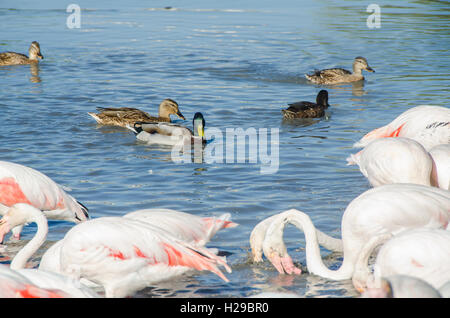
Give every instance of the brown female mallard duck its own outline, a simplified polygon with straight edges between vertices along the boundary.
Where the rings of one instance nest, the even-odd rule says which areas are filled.
[[[318,94],[316,98],[316,103],[309,102],[305,101],[297,102],[292,104],[288,104],[288,108],[282,110],[283,117],[287,119],[300,118],[318,118],[324,116],[325,112],[325,109],[329,107],[328,100],[328,92],[325,90],[321,90]]]
[[[135,122],[171,122],[170,114],[173,114],[184,120],[186,119],[179,110],[178,103],[171,99],[164,99],[159,106],[159,110],[158,117],[152,116],[145,112],[135,108],[124,107],[118,108],[109,108],[97,107],[98,113],[87,112],[88,114],[94,118],[99,124],[108,125],[120,126],[122,127],[133,126]]]
[[[320,70],[315,71],[313,74],[305,74],[305,77],[310,81],[317,84],[332,84],[348,82],[353,82],[363,80],[362,70],[366,70],[370,72],[376,72],[368,64],[367,60],[363,57],[356,57],[353,64],[353,73],[347,70],[340,68],[335,68]]]
[[[6,52],[0,53],[0,65],[12,65],[27,64],[38,63],[38,58],[43,59],[44,58],[40,51],[40,46],[37,41],[33,41],[29,49],[29,56],[20,53],[10,52]]]

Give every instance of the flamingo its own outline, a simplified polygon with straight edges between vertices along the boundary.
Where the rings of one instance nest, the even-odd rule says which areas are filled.
[[[10,207],[17,203],[26,203],[44,211],[48,219],[65,220],[77,223],[85,221],[89,218],[88,209],[74,198],[65,192],[62,187],[47,176],[40,172],[32,168],[15,163],[3,161],[0,161],[0,215],[4,215],[8,209]],[[13,238],[19,239],[23,225],[13,229]]]
[[[0,263],[0,297],[3,298],[62,298],[69,297],[69,295],[62,291],[58,290],[50,290],[37,286],[24,276],[16,271],[12,270],[6,265]]]
[[[431,228],[413,228],[405,231],[387,240],[383,239],[375,240],[363,248],[358,259],[358,263],[353,280],[354,285],[365,285],[371,288],[378,288],[382,285],[381,278],[396,275],[405,275],[414,277],[423,280],[438,290],[443,287],[446,282],[450,281],[450,231],[445,229]],[[373,274],[367,268],[368,259],[375,248],[382,243],[382,245],[377,254]]]
[[[437,170],[434,159],[430,153],[428,153],[422,145],[414,140],[407,138],[400,137],[396,138],[387,138],[377,139],[371,142],[362,150],[356,154],[350,155],[347,159],[348,165],[358,165],[361,172],[368,180],[371,185],[375,187],[385,184],[396,183],[413,183],[431,186],[439,186],[438,180],[445,176],[439,176],[439,172],[444,173],[444,171]],[[445,169],[449,170],[450,165],[446,167],[441,167],[441,170]],[[442,183],[441,188],[448,189],[448,183],[445,188]]]
[[[102,217],[78,224],[68,231],[60,244],[59,251],[60,264],[62,273],[77,280],[85,278],[104,287],[106,297],[122,297],[129,296],[153,283],[172,278],[193,270],[208,270],[216,274],[228,283],[228,280],[217,266],[221,265],[230,273],[231,269],[223,258],[216,255],[206,248],[194,245],[180,240],[153,224],[130,218],[118,217]],[[42,238],[48,227],[44,223],[45,217],[40,210],[25,204],[15,204],[3,218],[0,234],[6,232],[13,227],[26,222],[37,222],[38,229],[32,241],[36,239],[30,247],[35,248],[43,243]],[[16,256],[11,263],[11,267],[22,266],[34,251],[26,246],[18,253],[22,253],[21,257]]]
[[[124,217],[138,220],[150,223],[167,231],[181,240],[189,242],[199,246],[203,246],[220,230],[224,228],[232,228],[237,226],[239,224],[230,221],[231,214],[226,213],[217,218],[213,217],[202,217],[174,210],[170,209],[142,209],[124,215]]]
[[[354,144],[354,147],[364,147],[370,143],[373,139],[388,137],[404,137],[413,139],[422,144],[428,152],[434,146],[440,144],[446,144],[450,143],[450,109],[445,107],[426,105],[421,105],[407,110],[401,114],[390,123],[382,127],[373,130],[367,134]]]
[[[28,260],[45,241],[48,231],[48,224],[45,215],[39,210],[27,204],[19,203],[12,206],[0,221],[0,240],[3,240],[4,236],[17,224],[22,224],[26,222],[35,222],[38,226],[38,231],[34,237],[19,251],[13,259],[10,265],[10,270],[16,272],[18,276],[24,277],[33,285],[48,290],[59,290],[63,292],[62,296],[67,297],[99,297],[96,293],[92,291],[78,281],[57,273],[25,268]]]
[[[179,239],[193,244],[197,246],[205,246],[215,234],[220,230],[226,228],[233,228],[239,224],[230,221],[231,214],[225,213],[217,218],[213,217],[202,217],[170,209],[143,209],[127,213],[123,217],[150,223],[170,233]],[[51,246],[42,257],[38,268],[53,272],[61,273],[61,267],[59,255],[63,240],[60,240]],[[92,282],[82,281],[87,285],[94,286]]]
[[[438,177],[437,182],[439,187],[441,188],[450,190],[450,144],[442,144],[433,147],[429,152],[433,159],[436,167],[435,169],[437,173],[436,173]]]
[[[349,204],[344,212],[341,223],[343,262],[338,270],[330,270],[324,265],[320,255],[319,245],[324,239],[319,240],[321,232],[316,229],[308,215],[300,211],[293,209],[281,213],[273,217],[267,226],[266,220],[262,221],[263,227],[257,226],[257,239],[250,242],[255,261],[262,259],[258,254],[262,250],[264,254],[272,263],[280,273],[295,274],[301,273],[300,268],[294,271],[292,259],[288,254],[283,239],[284,225],[291,223],[303,231],[305,235],[306,245],[306,264],[309,272],[328,279],[341,280],[352,278],[360,251],[373,239],[389,235],[395,235],[407,229],[419,227],[436,228],[446,228],[450,220],[450,192],[441,189],[415,184],[389,184],[367,190],[356,198]],[[340,248],[339,242],[334,239],[334,246]],[[363,290],[359,286],[355,286],[359,291]]]
[[[435,289],[435,288],[423,280],[418,278],[406,275],[400,275],[395,275],[380,279],[380,288],[369,288],[360,296],[363,298],[442,298],[440,291]]]

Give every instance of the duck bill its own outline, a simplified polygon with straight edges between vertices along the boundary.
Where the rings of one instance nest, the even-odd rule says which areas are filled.
[[[199,125],[197,128],[197,130],[198,136],[202,138],[203,140],[205,136],[204,133],[204,129],[203,125]]]
[[[375,72],[375,70],[368,66],[367,66],[366,70],[370,72]]]
[[[179,110],[176,114],[180,119],[185,120],[185,118],[181,113]]]
[[[38,54],[37,57],[41,59],[45,59],[44,58],[42,54]]]

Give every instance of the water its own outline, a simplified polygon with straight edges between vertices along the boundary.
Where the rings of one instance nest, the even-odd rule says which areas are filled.
[[[0,130],[0,158],[29,166],[41,171],[71,190],[72,195],[89,207],[92,218],[121,215],[142,208],[169,208],[200,215],[217,215],[228,211],[239,227],[220,232],[209,244],[225,253],[233,272],[227,275],[231,283],[224,283],[213,274],[203,273],[156,285],[138,293],[135,297],[245,297],[264,291],[290,291],[306,297],[358,297],[350,281],[335,282],[305,273],[296,277],[279,275],[269,263],[253,264],[249,257],[249,235],[254,226],[265,218],[290,208],[296,208],[309,214],[317,228],[336,237],[340,237],[340,222],[343,211],[351,200],[369,188],[369,184],[355,167],[346,166],[346,157],[356,151],[351,145],[370,130],[385,124],[407,109],[421,104],[446,105],[449,100],[449,17],[450,7],[447,1],[397,1],[381,2],[381,29],[368,29],[366,6],[359,1],[228,1],[223,3],[206,1],[139,2],[77,1],[81,8],[81,28],[70,29],[65,25],[69,14],[59,1],[20,1],[3,0],[0,4],[0,50],[26,53],[31,41],[38,40],[45,58],[37,67],[23,66],[0,67],[0,101],[2,124]],[[127,129],[99,126],[86,114],[99,106],[132,106],[156,114],[158,104],[165,98],[176,99],[188,121],[177,121],[188,126],[195,112],[202,111],[208,128],[279,129],[279,170],[273,174],[260,174],[260,163],[173,163],[169,147],[142,145]],[[367,74],[365,83],[324,87],[329,91],[329,112],[324,119],[291,123],[282,121],[280,109],[288,103],[303,100],[313,101],[322,87],[307,83],[303,74],[315,69],[338,66],[350,69],[353,59],[363,55],[377,72]],[[303,235],[290,226],[284,236],[295,262],[305,265]],[[48,242],[40,252],[62,237],[73,223],[51,221]],[[323,250],[322,254],[330,267],[338,269],[342,255]],[[24,243],[32,237],[36,228],[31,225],[23,231]],[[6,264],[14,253],[1,259]]]

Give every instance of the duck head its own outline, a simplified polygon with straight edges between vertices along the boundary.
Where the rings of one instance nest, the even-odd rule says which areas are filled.
[[[205,138],[204,129],[205,125],[205,121],[203,116],[200,112],[196,112],[193,119],[193,124],[194,136],[198,136],[202,138],[203,139]]]
[[[316,104],[321,105],[327,107],[329,107],[328,100],[328,94],[327,90],[320,90],[316,98]]]
[[[30,46],[29,51],[29,59],[32,60],[37,60],[38,58],[43,59],[44,59],[43,55],[41,54],[40,47],[39,43],[37,41],[33,41]]]
[[[375,70],[371,68],[368,64],[367,60],[363,57],[359,56],[360,57],[356,57],[353,64],[353,72],[356,73],[361,73],[361,70],[365,70],[371,72],[375,72]]]
[[[177,116],[181,119],[185,120],[185,118],[180,112],[178,104],[174,100],[170,99],[166,99],[161,102],[161,103],[159,107],[159,117],[168,118],[172,114]]]

